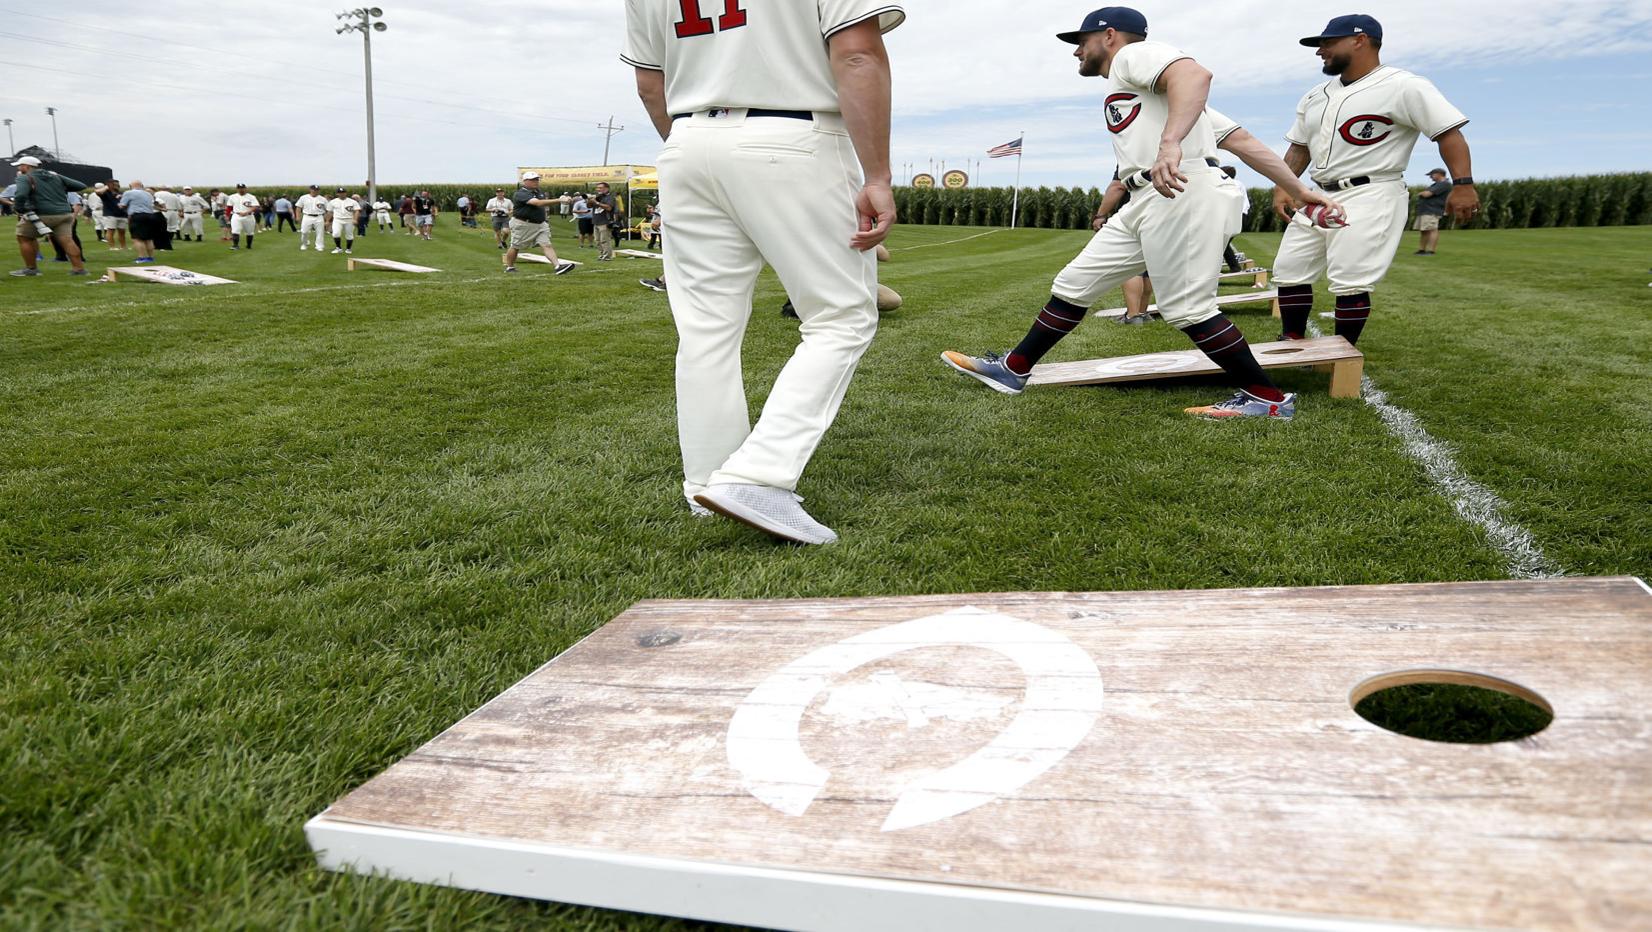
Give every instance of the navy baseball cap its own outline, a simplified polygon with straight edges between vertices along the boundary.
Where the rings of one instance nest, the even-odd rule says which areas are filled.
[[[1304,46],[1319,47],[1325,40],[1356,35],[1369,35],[1380,41],[1383,35],[1382,27],[1374,17],[1366,14],[1350,14],[1332,18],[1320,35],[1302,38],[1299,43]]]
[[[1136,10],[1128,7],[1116,6],[1098,9],[1085,17],[1079,29],[1057,34],[1059,40],[1075,45],[1082,44],[1084,34],[1101,31],[1111,28],[1119,31],[1145,36],[1147,32],[1147,22],[1145,16]]]

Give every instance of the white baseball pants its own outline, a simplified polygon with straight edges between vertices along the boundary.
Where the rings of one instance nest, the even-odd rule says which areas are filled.
[[[1168,324],[1182,329],[1217,315],[1218,272],[1227,240],[1239,232],[1239,217],[1235,209],[1234,183],[1202,160],[1182,163],[1186,189],[1170,199],[1145,186],[1132,194],[1130,202],[1094,235],[1082,251],[1056,276],[1051,293],[1075,305],[1088,308],[1105,293],[1146,270],[1152,279],[1158,310]]]
[[[179,233],[181,220],[180,213],[175,211],[162,211],[168,233],[175,235]]]
[[[665,243],[664,264],[679,341],[676,365],[679,436],[684,466],[684,493],[690,497],[712,483],[751,483],[792,490],[837,413],[854,372],[877,329],[875,256],[848,245],[858,225],[853,200],[862,183],[858,161],[839,115],[819,113],[813,121],[775,117],[747,118],[743,109],[695,114],[678,120],[658,160],[662,209],[671,217],[673,236]],[[801,343],[779,374],[755,427],[750,424],[740,354],[756,279],[766,260],[776,271],[801,320]]]
[[[1410,199],[1403,180],[1391,180],[1330,192],[1346,209],[1348,226],[1338,229],[1321,229],[1297,214],[1287,226],[1273,269],[1272,280],[1278,286],[1313,284],[1321,275],[1328,274],[1333,295],[1349,295],[1370,292],[1386,274],[1404,231]]]
[[[204,227],[201,213],[187,213],[182,216],[179,227],[179,233],[183,236],[204,236]]]
[[[346,216],[344,217],[336,217],[332,222],[331,235],[336,238],[342,238],[349,241],[354,241],[356,230],[356,223],[353,218]]]
[[[254,236],[258,231],[259,219],[257,215],[247,214],[249,215],[233,215],[231,222],[231,233],[237,235]]]
[[[313,233],[314,247],[319,250],[323,248],[326,233],[324,215],[304,215],[301,222],[300,237],[301,247],[310,239]]]

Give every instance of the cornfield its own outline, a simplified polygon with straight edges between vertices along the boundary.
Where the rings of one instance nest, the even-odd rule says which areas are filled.
[[[1639,225],[1652,223],[1652,173],[1622,173],[1614,174],[1482,182],[1477,185],[1483,210],[1475,220],[1458,227],[1486,229]],[[902,223],[1009,226],[1013,193],[1011,188],[977,188],[953,189],[901,187],[894,191],[899,218]],[[1100,189],[1029,187],[1021,190],[1018,226],[1035,228],[1086,229],[1103,195]],[[1253,188],[1248,191],[1252,206],[1245,225],[1249,232],[1279,232],[1284,224],[1272,210],[1272,188]],[[1423,188],[1412,188],[1413,196]]]

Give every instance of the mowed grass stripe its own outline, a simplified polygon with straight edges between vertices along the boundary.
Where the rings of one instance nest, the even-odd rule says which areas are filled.
[[[301,838],[303,821],[640,598],[822,596],[1045,589],[1177,588],[1498,578],[1503,558],[1439,496],[1362,402],[1325,399],[1323,375],[1287,373],[1288,384],[1307,393],[1302,417],[1288,426],[1187,421],[1179,409],[1224,393],[1213,384],[1051,390],[1005,399],[958,378],[934,359],[941,348],[1004,349],[1023,334],[1056,272],[1084,242],[1083,232],[1018,231],[896,256],[880,270],[908,304],[887,318],[803,487],[811,508],[845,534],[839,547],[807,550],[777,546],[731,522],[689,519],[680,499],[671,368],[675,342],[665,299],[634,284],[657,266],[640,260],[562,277],[499,274],[489,236],[443,228],[434,243],[390,242],[382,253],[483,282],[298,294],[287,288],[350,285],[364,277],[295,250],[231,254],[209,243],[177,265],[246,279],[254,299],[218,300],[219,289],[142,289],[177,306],[9,319],[0,357],[8,405],[0,414],[0,582],[6,593],[0,668],[1,850],[0,925],[43,928],[256,927],[694,928],[698,926],[318,873]],[[782,289],[765,273],[745,349],[749,397],[755,407],[796,342],[796,325],[776,316]],[[1373,372],[1402,360],[1461,392],[1479,391],[1439,336],[1398,347],[1416,310],[1372,324]],[[1183,348],[1186,338],[1162,325],[1128,328],[1089,321],[1057,351],[1065,358]],[[76,289],[62,276],[22,282],[40,304],[127,300],[135,285]],[[1496,246],[1484,276],[1563,239]],[[1546,534],[1610,542],[1615,530],[1558,518]],[[900,228],[893,245],[959,238],[978,228]],[[1273,323],[1264,309],[1233,315],[1253,339],[1268,339]],[[1407,401],[1431,426],[1441,412]]]

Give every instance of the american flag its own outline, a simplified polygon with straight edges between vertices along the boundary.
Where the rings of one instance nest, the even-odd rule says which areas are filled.
[[[1022,142],[1024,137],[1019,137],[1014,140],[987,150],[988,157],[995,158],[1021,155],[1022,149]]]

